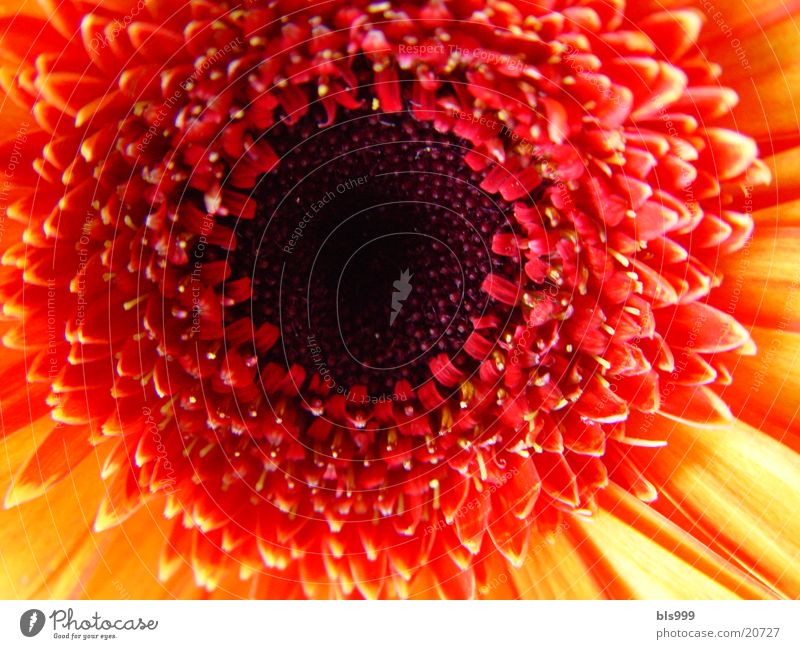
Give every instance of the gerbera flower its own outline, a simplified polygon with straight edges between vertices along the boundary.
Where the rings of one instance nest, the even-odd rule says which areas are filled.
[[[626,4],[621,0],[334,2],[83,2],[42,0],[42,10],[13,9],[1,25],[5,182],[3,193],[3,381],[0,385],[8,487],[2,536],[5,594],[21,596],[452,597],[796,597],[800,592],[796,405],[797,279],[792,267],[797,129],[785,49],[794,37],[790,3],[675,2]]]

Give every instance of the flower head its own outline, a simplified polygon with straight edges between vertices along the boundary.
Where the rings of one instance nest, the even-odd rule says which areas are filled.
[[[149,502],[159,503],[170,522],[157,569],[165,582],[189,566],[198,584],[211,591],[239,576],[252,591],[273,596],[476,596],[507,571],[529,570],[543,538],[573,536],[609,497],[632,509],[631,500],[681,502],[657,485],[659,453],[690,453],[666,420],[694,430],[728,425],[733,415],[721,394],[741,360],[757,350],[747,329],[714,297],[726,258],[746,246],[753,230],[752,195],[771,180],[754,141],[725,122],[737,98],[698,44],[704,15],[695,7],[648,12],[616,2],[485,2],[215,3],[103,4],[86,13],[65,1],[46,19],[18,16],[9,24],[16,34],[26,26],[33,39],[4,38],[2,86],[31,113],[31,130],[14,144],[29,163],[13,181],[2,285],[8,349],[23,349],[31,412],[17,422],[53,420],[35,453],[17,475],[5,501],[10,506],[40,495],[92,453],[102,454],[106,492],[93,525],[98,532],[119,525]],[[741,575],[716,555],[727,588],[749,595],[775,587],[775,579]]]

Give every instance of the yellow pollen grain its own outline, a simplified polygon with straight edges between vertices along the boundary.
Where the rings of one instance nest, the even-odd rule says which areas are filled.
[[[605,162],[603,160],[595,159],[597,166],[609,177],[613,177],[613,171],[609,165]]]
[[[486,481],[488,477],[488,473],[484,459],[482,453],[477,453],[476,455],[479,467],[480,476],[482,481]]]
[[[535,17],[530,15],[525,18],[523,25],[527,28],[531,30],[538,31],[541,29],[541,21]]]
[[[608,370],[612,367],[610,362],[600,356],[594,355],[591,357],[599,364],[603,367]]]
[[[616,165],[620,166],[625,164],[626,160],[625,156],[618,152],[615,153],[615,154],[608,158],[609,165],[610,164]]]
[[[138,304],[146,300],[149,296],[149,294],[144,294],[135,298],[124,303],[123,306],[124,310],[128,311]]]
[[[437,479],[433,479],[429,482],[429,486],[433,491],[433,507],[436,511],[440,509],[440,484]]]
[[[448,60],[443,70],[443,74],[449,74],[453,72],[458,66],[458,57],[452,54],[448,59]]]
[[[610,382],[602,376],[601,375],[597,375],[596,377],[597,379],[604,388],[608,389],[610,386]]]
[[[629,259],[617,251],[609,248],[607,249],[609,254],[617,260],[623,267],[627,268],[631,265]]]
[[[441,414],[441,422],[440,426],[442,431],[449,431],[451,428],[454,420],[451,412],[449,408],[443,407]]]

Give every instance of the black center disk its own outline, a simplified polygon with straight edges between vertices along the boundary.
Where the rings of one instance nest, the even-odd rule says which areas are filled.
[[[470,362],[460,351],[472,328],[471,318],[493,312],[504,318],[509,315],[480,288],[485,277],[492,271],[514,278],[520,274],[519,263],[490,253],[493,234],[509,229],[510,205],[496,196],[487,196],[479,187],[483,174],[472,171],[462,159],[469,148],[464,140],[437,132],[431,125],[416,121],[410,114],[379,115],[362,113],[322,131],[315,116],[290,127],[280,126],[269,133],[268,142],[282,158],[276,170],[263,177],[253,194],[258,207],[255,220],[238,224],[239,246],[230,259],[235,277],[250,276],[253,284],[253,302],[245,305],[257,327],[265,321],[280,326],[282,337],[265,360],[301,365],[311,372],[319,372],[330,386],[346,394],[356,384],[366,385],[373,396],[390,395],[398,379],[408,379],[415,388],[429,377],[428,361],[443,351],[463,367]]]

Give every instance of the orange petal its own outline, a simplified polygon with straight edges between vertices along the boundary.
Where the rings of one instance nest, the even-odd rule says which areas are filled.
[[[713,427],[722,426],[732,421],[732,416],[726,403],[709,388],[704,386],[685,386],[669,384],[661,392],[660,414],[673,420],[683,422],[702,427]]]
[[[738,421],[724,428],[700,430],[694,427],[664,422],[662,429],[668,430],[669,446],[659,450],[656,460],[650,463],[646,473],[668,497],[655,504],[669,513],[676,507],[712,540],[716,551],[738,562],[753,575],[785,596],[796,598],[800,593],[800,456],[767,435]]]
[[[756,357],[740,357],[737,364],[731,367],[733,382],[722,391],[722,396],[731,406],[735,415],[750,426],[763,431],[800,453],[800,405],[797,398],[797,387],[800,383],[800,334],[766,328],[755,328],[752,333],[760,352]]]
[[[99,489],[99,466],[90,458],[71,473],[68,482],[61,483],[63,487],[48,491],[43,497],[5,511],[0,510],[0,545],[3,549],[0,572],[0,596],[30,598],[67,597],[71,596],[85,566],[71,563],[72,559],[89,537],[91,521],[98,503]]]
[[[634,526],[602,510],[590,519],[579,519],[575,522],[587,543],[596,546],[611,566],[616,580],[623,582],[635,598],[652,599],[731,599],[737,597],[736,593],[725,587],[682,558],[674,552],[675,548],[666,548],[649,538]]]
[[[5,504],[7,508],[29,501],[41,495],[71,472],[95,449],[84,437],[84,430],[62,425],[53,428],[52,432],[45,438],[15,477],[5,497]]]
[[[724,72],[721,80],[724,85],[730,85],[739,93],[740,102],[723,124],[737,130],[745,131],[757,139],[760,145],[766,149],[785,148],[786,144],[800,140],[797,112],[791,108],[776,110],[771,107],[789,107],[796,106],[800,97],[800,63],[794,55],[797,39],[797,26],[789,15],[785,15],[785,19],[768,25],[762,31],[757,21],[752,23],[758,30],[745,37],[745,32],[731,33],[730,38],[723,37],[711,52],[711,58],[721,65]],[[745,14],[738,8],[730,13],[728,17]],[[736,48],[732,44],[734,38],[739,40]],[[707,29],[715,29],[712,24]]]
[[[521,599],[596,599],[604,597],[603,589],[597,577],[592,560],[573,539],[569,533],[578,523],[576,518],[565,518],[553,533],[532,532],[526,559],[520,568],[511,568],[508,573]]]

